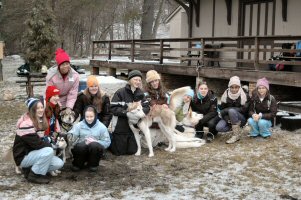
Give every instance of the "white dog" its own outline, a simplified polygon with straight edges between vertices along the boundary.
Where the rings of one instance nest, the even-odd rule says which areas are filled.
[[[187,106],[188,113],[187,113],[182,121],[183,122],[177,122],[177,124],[183,126],[184,130],[184,133],[180,132],[175,129],[173,131],[169,130],[169,131],[173,132],[174,137],[176,141],[176,148],[184,148],[199,147],[205,144],[205,140],[200,139],[195,137],[195,133],[196,133],[194,128],[197,123],[203,118],[203,114],[197,114],[196,112],[192,112],[189,108],[189,104],[183,106]],[[183,102],[183,98],[186,93],[192,89],[188,86],[186,87],[178,88],[171,93],[170,102],[169,108],[174,111],[180,106],[182,106]],[[162,132],[159,130],[154,129],[150,129],[153,147],[154,146],[161,142],[166,142],[166,140],[162,136]]]
[[[167,108],[166,107],[162,113],[162,106],[153,106],[149,114],[145,115],[142,109],[141,102],[134,102],[128,104],[128,112],[127,114],[129,122],[129,125],[134,134],[137,144],[138,149],[135,155],[141,155],[141,137],[139,133],[140,131],[144,133],[146,143],[149,150],[149,157],[154,156],[150,130],[149,128],[153,122],[157,122],[160,128],[166,137],[169,143],[169,147],[164,150],[172,152],[176,150],[175,139],[173,134],[173,128],[176,122],[174,112]]]
[[[141,129],[145,137],[146,142],[149,149],[149,157],[150,157],[154,156],[153,149],[151,142],[151,139],[149,130],[149,126],[151,126],[152,122],[152,120],[150,116],[146,116],[142,108],[141,102],[134,102],[128,104],[128,113],[127,113],[129,125],[134,134],[137,145],[137,152],[134,154],[137,156],[141,155],[141,143],[140,141],[141,137],[139,133]]]

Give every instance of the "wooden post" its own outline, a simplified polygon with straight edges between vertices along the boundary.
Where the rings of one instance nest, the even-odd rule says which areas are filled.
[[[30,73],[27,77],[27,86],[28,98],[33,97],[34,96],[33,89],[33,85],[31,83],[31,77]]]
[[[95,42],[93,40],[92,45],[92,59],[94,59],[94,55],[95,51],[94,53],[95,49]]]
[[[111,76],[116,77],[116,68],[108,68],[108,75]]]
[[[204,54],[205,42],[203,38],[201,40],[201,57],[202,65],[205,66]]]
[[[92,67],[92,74],[95,75],[99,75],[99,67]]]
[[[254,62],[254,66],[255,70],[257,70],[258,72],[259,68],[259,38],[257,37],[255,37],[254,45],[255,47]]]
[[[3,81],[3,71],[2,60],[4,57],[4,51],[3,53],[4,44],[1,40],[0,42],[0,81]]]
[[[135,42],[136,41],[132,40],[131,45],[131,62],[134,62],[135,50]]]
[[[108,56],[108,60],[111,60],[111,56],[112,46],[111,41],[109,41],[109,49]]]
[[[160,42],[160,53],[159,64],[163,64],[163,54],[164,40],[161,39]]]
[[[256,81],[255,83],[253,82],[249,82],[249,95],[251,98],[252,94],[252,92],[255,88],[256,90]]]

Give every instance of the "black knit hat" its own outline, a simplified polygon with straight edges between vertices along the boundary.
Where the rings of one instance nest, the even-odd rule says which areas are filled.
[[[138,70],[133,70],[129,72],[128,75],[128,80],[129,80],[134,77],[139,76],[141,79],[142,77],[142,73]]]

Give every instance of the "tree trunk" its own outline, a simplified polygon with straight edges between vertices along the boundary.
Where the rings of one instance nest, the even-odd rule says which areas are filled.
[[[152,38],[152,34],[154,18],[154,2],[151,0],[144,0],[143,7],[142,19],[141,30],[141,39],[150,39]]]

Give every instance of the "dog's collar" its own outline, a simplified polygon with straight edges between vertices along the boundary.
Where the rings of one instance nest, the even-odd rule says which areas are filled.
[[[133,126],[137,129],[139,129],[138,125],[139,125],[142,120],[142,118],[140,118],[135,125],[134,123]]]
[[[184,127],[195,128],[194,126],[182,124]]]

